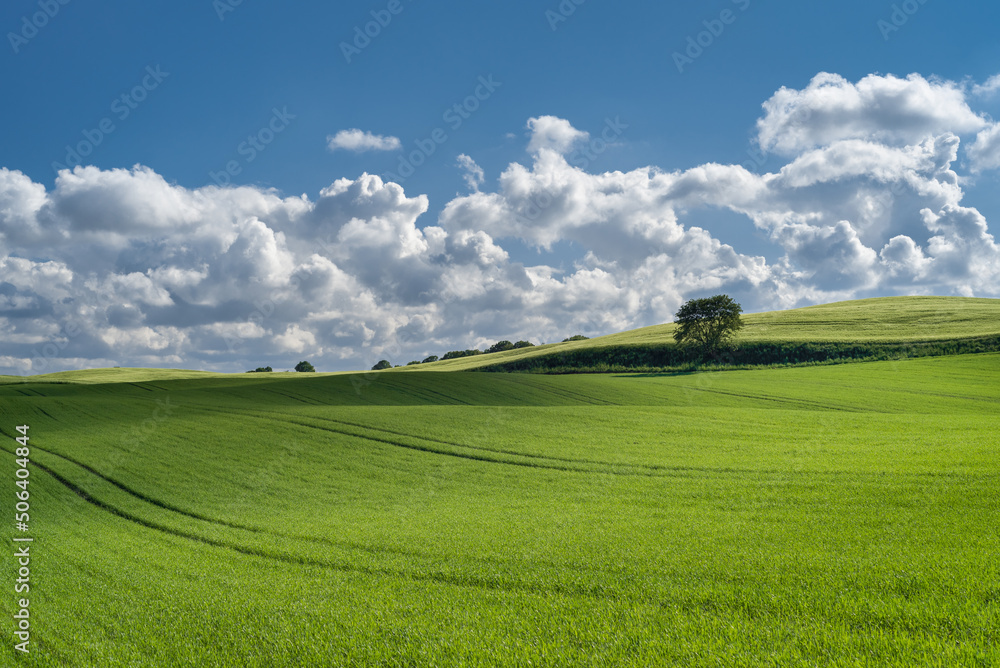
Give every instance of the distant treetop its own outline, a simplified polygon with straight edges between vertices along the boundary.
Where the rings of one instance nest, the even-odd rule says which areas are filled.
[[[482,354],[482,351],[475,349],[469,349],[467,350],[447,351],[441,359],[446,360],[453,359]]]

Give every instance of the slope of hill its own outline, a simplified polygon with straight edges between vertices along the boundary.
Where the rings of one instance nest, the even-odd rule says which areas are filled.
[[[947,341],[1000,336],[1000,299],[948,297],[885,297],[841,302],[789,310],[744,315],[745,327],[737,339],[737,344],[783,343],[822,344],[906,344],[921,342]],[[529,348],[399,368],[393,371],[433,370],[438,371],[459,371],[517,362],[550,355],[631,346],[673,346],[674,324],[662,324],[580,341],[550,344]]]

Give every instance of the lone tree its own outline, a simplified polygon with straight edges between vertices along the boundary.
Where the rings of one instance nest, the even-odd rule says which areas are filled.
[[[315,372],[315,368],[307,361],[300,361],[295,367],[295,372]]]
[[[690,300],[681,307],[675,315],[676,330],[673,338],[679,343],[697,343],[707,352],[716,351],[744,326],[741,316],[742,307],[727,295],[717,295],[709,298]]]
[[[376,371],[380,370],[389,369],[393,368],[392,364],[387,360],[381,360],[372,367],[372,370]]]

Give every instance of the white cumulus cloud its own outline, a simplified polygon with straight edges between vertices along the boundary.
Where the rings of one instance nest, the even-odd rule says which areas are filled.
[[[359,153],[369,151],[391,151],[401,149],[401,143],[398,137],[378,135],[355,128],[342,130],[327,138],[328,147],[331,151],[342,150],[347,150]]]
[[[977,131],[986,125],[986,121],[969,107],[961,86],[952,82],[927,79],[917,73],[901,78],[891,75],[870,75],[853,84],[838,74],[820,73],[815,76],[806,88],[798,90],[783,87],[764,103],[765,114],[757,123],[758,139],[762,148],[784,154],[789,154],[846,139],[873,139],[881,141],[908,143],[921,140],[926,136],[949,132],[961,134]]]
[[[529,153],[537,153],[545,148],[560,154],[566,153],[575,143],[588,139],[590,134],[576,129],[566,120],[549,115],[528,119],[527,126],[531,132],[531,136],[528,146]]]
[[[469,156],[465,154],[460,154],[457,159],[457,164],[463,171],[463,178],[470,190],[478,192],[479,188],[483,183],[485,179],[484,170]]]
[[[967,149],[973,171],[977,172],[990,169],[1000,168],[1000,123],[995,123],[980,132],[977,136],[975,142]]]

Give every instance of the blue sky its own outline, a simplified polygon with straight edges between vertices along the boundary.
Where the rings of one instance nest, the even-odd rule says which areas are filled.
[[[1000,60],[1000,7],[967,1],[801,3],[724,0],[703,3],[477,2],[262,3],[245,0],[143,3],[17,0],[0,9],[5,104],[0,189],[0,372],[29,373],[107,364],[173,366],[235,371],[263,364],[285,369],[307,356],[323,369],[362,368],[387,355],[396,363],[509,337],[548,341],[668,321],[683,299],[729,290],[753,311],[880,294],[959,294],[997,297],[992,222],[1000,217],[997,169]],[[382,139],[382,150],[330,149],[330,138],[347,130]],[[416,152],[421,165],[403,180],[399,166]],[[812,173],[767,181],[792,164]],[[74,166],[76,148],[82,168],[57,183],[57,169]],[[864,199],[866,211],[830,209]]]

